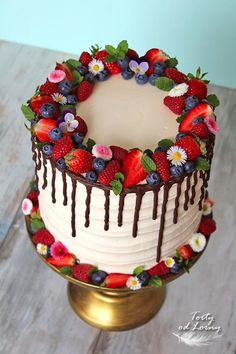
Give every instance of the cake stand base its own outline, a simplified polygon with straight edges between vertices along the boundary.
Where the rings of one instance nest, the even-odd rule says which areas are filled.
[[[111,331],[122,331],[132,329],[142,325],[149,321],[160,309],[164,301],[166,292],[165,286],[158,288],[148,288],[143,291],[116,291],[109,289],[103,289],[99,290],[84,286],[79,285],[69,282],[67,287],[69,303],[76,314],[83,320],[89,324],[100,329]]]

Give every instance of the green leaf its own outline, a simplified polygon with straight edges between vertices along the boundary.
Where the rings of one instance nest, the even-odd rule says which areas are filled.
[[[40,229],[44,228],[45,226],[42,220],[36,219],[32,219],[31,222],[31,227],[33,232],[35,232],[39,230]]]
[[[173,141],[169,139],[161,139],[163,140],[159,141],[158,146],[162,148],[166,151],[173,145]]]
[[[65,267],[60,268],[60,273],[65,274],[63,275],[71,276],[72,274],[72,267],[68,266],[63,266]]]
[[[40,212],[38,208],[37,212],[32,212],[30,216],[31,218],[32,219],[41,219]]]
[[[70,105],[66,104],[64,105],[58,105],[61,107],[59,107],[61,112],[68,109],[68,110],[72,110],[73,111],[75,107],[73,106],[75,105]]]
[[[201,70],[199,66],[196,71],[196,78],[200,79],[199,78],[201,77]]]
[[[31,121],[36,118],[36,115],[35,114],[29,106],[25,105],[22,104],[21,109],[22,112],[25,118],[29,121]]]
[[[178,61],[177,58],[170,58],[166,60],[165,63],[168,68],[174,68],[178,65]]]
[[[202,80],[205,84],[209,84],[210,82],[210,80]]]
[[[186,114],[184,114],[176,118],[177,123],[179,123],[180,124],[183,120],[185,118]]]
[[[109,63],[117,61],[117,56],[112,55],[108,54],[105,58],[105,62]]]
[[[83,76],[76,70],[74,70],[72,74],[73,78],[72,79],[72,84],[75,86],[79,85],[83,80]]]
[[[115,179],[118,180],[120,180],[122,183],[124,180],[124,174],[120,172],[117,172],[115,175]]]
[[[66,62],[66,63],[70,68],[74,70],[74,69],[78,69],[76,68],[82,64],[77,60],[75,59],[68,59]]]
[[[33,191],[36,185],[35,180],[31,180],[29,184],[30,191]]]
[[[118,44],[117,48],[119,53],[121,51],[122,53],[123,51],[125,55],[126,54],[128,50],[128,44],[127,40],[123,40]]]
[[[196,170],[202,170],[204,171],[209,170],[210,166],[209,162],[205,159],[201,157],[198,157],[195,161],[195,166]]]
[[[133,275],[137,276],[144,271],[144,267],[142,264],[141,266],[137,266],[133,271]]]
[[[123,187],[121,181],[119,180],[115,180],[117,179],[114,180],[110,182],[110,186],[111,186],[113,191],[115,195],[119,195],[122,191]]]
[[[193,74],[192,73],[188,73],[187,75],[188,79],[194,79],[195,78]]]
[[[42,147],[47,143],[39,142],[35,144],[35,147],[40,150],[42,149]]]
[[[30,128],[24,123],[24,125],[28,132],[29,131],[32,135],[33,131],[31,128]]]
[[[158,276],[153,276],[149,281],[148,285],[150,285],[154,287],[158,287],[157,288],[161,287],[163,283],[162,284],[162,279]]]
[[[219,106],[220,102],[218,98],[215,94],[210,94],[212,95],[208,95],[206,98],[206,99],[208,103],[209,104],[213,107],[215,107]]]
[[[141,160],[141,164],[145,171],[148,173],[153,172],[151,171],[156,171],[156,166],[154,162],[148,155],[144,154],[143,153]]]
[[[89,272],[89,276],[90,275],[94,273],[98,270],[98,268],[94,266]]]
[[[106,50],[108,54],[115,56],[117,55],[117,50],[111,45],[107,45],[105,46],[105,50]]]
[[[160,89],[164,91],[170,91],[172,88],[174,84],[174,81],[166,77],[158,77],[155,82],[155,85]]]
[[[87,150],[91,152],[91,151],[93,147],[96,143],[93,139],[89,138],[88,139],[86,143]]]

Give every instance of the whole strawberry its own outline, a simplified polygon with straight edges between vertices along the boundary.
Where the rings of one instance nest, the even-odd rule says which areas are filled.
[[[165,152],[155,152],[152,156],[152,158],[156,165],[157,171],[159,174],[163,182],[164,181],[168,181],[170,178],[169,166],[169,162],[167,158],[167,156]]]
[[[150,276],[159,276],[167,274],[170,272],[170,269],[166,266],[165,261],[161,261],[147,271]]]
[[[121,147],[117,146],[110,146],[111,151],[112,149],[112,153],[113,159],[115,159],[121,161],[123,161],[125,158],[128,152],[127,150]]]
[[[88,283],[90,282],[90,275],[93,270],[95,270],[95,268],[93,265],[80,263],[81,264],[77,264],[72,267],[72,276],[76,279],[80,281],[82,281]]]
[[[166,96],[163,101],[166,106],[174,113],[178,115],[182,114],[182,112],[185,106],[185,97],[183,96],[176,97]]]
[[[197,79],[192,79],[187,82],[187,83],[189,87],[187,93],[188,96],[194,96],[201,100],[205,99],[207,95],[207,87],[206,83],[201,80]]]
[[[199,146],[198,144],[193,137],[189,136],[185,136],[175,143],[175,145],[180,147],[185,150],[185,151],[187,155],[187,160],[189,161],[194,160],[201,155],[201,151]]]
[[[121,170],[121,165],[120,161],[116,160],[110,160],[107,164],[103,171],[101,171],[98,178],[98,182],[106,186],[110,185],[110,182],[114,180],[115,174]]]
[[[206,125],[203,123],[199,123],[195,124],[192,128],[191,132],[194,136],[195,135],[201,139],[207,139],[209,135]]]
[[[106,50],[101,50],[96,53],[95,57],[97,60],[101,60],[104,64],[104,65],[108,72],[112,75],[117,74],[121,72],[121,69],[116,62],[106,62],[106,60],[105,59],[108,54]]]
[[[206,236],[208,236],[212,233],[215,232],[216,228],[216,224],[214,220],[210,218],[203,218],[199,226],[199,232],[200,232]]]
[[[39,90],[41,94],[46,95],[51,95],[57,92],[58,92],[58,85],[55,83],[53,83],[48,81],[46,82],[39,87]]]
[[[36,232],[32,238],[33,243],[36,244],[41,243],[48,246],[52,245],[55,241],[54,237],[52,236],[50,232],[45,229],[41,229],[37,231]]]
[[[92,58],[91,54],[89,52],[85,51],[83,51],[80,56],[79,60],[82,65],[89,66],[87,65],[91,62]]]
[[[77,132],[79,132],[85,136],[86,135],[88,130],[86,122],[79,116],[76,116],[75,118],[78,122],[79,123],[77,128],[74,130]]]
[[[164,73],[165,76],[171,79],[176,83],[178,84],[181,83],[185,82],[187,78],[186,75],[174,68],[166,68],[165,72]]]
[[[181,257],[185,260],[187,260],[191,258],[192,258],[193,254],[193,251],[191,247],[189,247],[191,246],[187,244],[182,246],[181,245],[178,249],[178,252],[180,256]]]
[[[92,163],[93,159],[92,155],[88,151],[80,149],[75,149],[68,153],[65,157],[65,161],[67,166],[70,171],[78,174],[85,173],[91,170],[92,170]]]
[[[93,90],[93,86],[90,82],[85,80],[81,82],[76,91],[77,99],[81,102],[86,100],[91,94]]]
[[[56,142],[53,148],[52,155],[52,157],[56,160],[57,160],[62,157],[63,157],[71,151],[73,147],[73,145],[71,137],[67,135],[66,135]]]

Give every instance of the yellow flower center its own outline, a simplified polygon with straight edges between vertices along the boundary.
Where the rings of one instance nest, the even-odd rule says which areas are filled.
[[[98,64],[96,64],[93,66],[93,70],[97,72],[98,72],[100,68]]]
[[[177,161],[181,159],[181,155],[180,152],[176,151],[177,152],[174,152],[172,156],[173,160]]]
[[[198,247],[200,244],[199,239],[196,239],[195,242],[195,243]]]
[[[203,206],[203,211],[207,211],[208,210],[208,206],[209,205],[205,204]]]
[[[169,266],[172,264],[172,259],[167,259],[166,261],[166,265]]]
[[[135,280],[131,280],[131,286],[136,286],[137,285],[137,281]]]

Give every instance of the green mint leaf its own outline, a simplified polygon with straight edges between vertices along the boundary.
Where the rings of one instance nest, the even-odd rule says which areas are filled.
[[[118,180],[120,180],[122,183],[124,180],[124,174],[120,172],[117,172],[115,175],[115,179]]]
[[[21,109],[22,112],[25,118],[29,121],[31,121],[36,118],[36,115],[35,114],[29,106],[25,105],[22,104]]]
[[[76,70],[74,70],[72,74],[73,78],[72,76],[72,84],[75,86],[79,85],[83,80],[83,76]]]
[[[124,54],[126,54],[128,50],[128,44],[127,40],[123,40],[118,44],[117,48],[118,52],[124,52]]]
[[[170,58],[166,60],[165,63],[168,68],[174,68],[178,65],[178,61],[177,58]]]
[[[86,143],[87,150],[91,152],[91,151],[93,147],[96,143],[93,139],[89,138],[88,139]]]
[[[59,108],[61,112],[68,109],[68,110],[72,110],[73,112],[74,108],[74,105],[70,105],[66,104],[64,105],[59,105]]]
[[[149,281],[148,285],[152,285],[150,286],[156,287],[158,288],[162,286],[162,279],[158,276],[153,276]]]
[[[60,273],[62,273],[64,275],[71,276],[72,274],[72,270],[70,269],[73,269],[69,266],[65,266],[61,268],[60,269]]]
[[[162,90],[165,91],[170,91],[172,88],[174,84],[174,81],[166,77],[158,77],[155,82],[156,87],[157,87]]]
[[[179,123],[180,124],[183,120],[185,118],[186,114],[184,114],[176,118],[177,123]]]
[[[32,219],[31,222],[31,227],[33,232],[35,232],[39,230],[40,229],[44,228],[45,226],[43,222],[44,221],[42,221],[38,219]]]
[[[204,171],[209,170],[210,166],[209,162],[205,159],[201,157],[198,157],[195,161],[195,166],[196,170],[202,170]]]
[[[119,181],[121,180],[114,180],[110,182],[110,186],[111,186],[113,191],[115,195],[119,195],[122,191],[123,187],[121,182]]]
[[[196,71],[196,78],[200,79],[201,75],[201,70],[199,66]]]
[[[209,104],[213,107],[215,107],[219,106],[220,102],[218,98],[215,94],[210,94],[212,95],[208,95],[206,98],[206,99],[208,103]]]
[[[143,154],[141,160],[141,164],[144,169],[147,173],[149,173],[153,171],[156,171],[156,166],[154,162],[150,157],[145,154]]]
[[[133,275],[136,276],[137,276],[144,271],[144,267],[142,264],[141,266],[137,266],[133,271]]]
[[[166,151],[173,145],[173,141],[169,139],[161,139],[163,140],[159,141],[158,146],[162,148]]]
[[[109,63],[117,61],[117,56],[108,54],[105,58],[105,62]]]
[[[114,47],[110,45],[106,45],[105,48],[105,49],[109,55],[116,56],[117,55],[117,51]]]
[[[73,69],[78,69],[76,68],[82,64],[77,60],[75,59],[68,59],[66,62],[67,66],[68,65],[70,69],[75,70]]]

